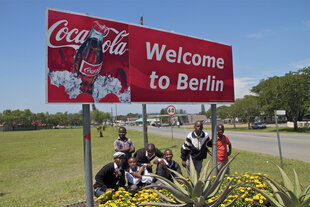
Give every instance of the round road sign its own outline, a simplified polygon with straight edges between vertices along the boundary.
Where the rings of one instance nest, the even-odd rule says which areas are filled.
[[[169,105],[166,109],[166,113],[171,116],[175,115],[176,113],[176,109],[173,105]]]

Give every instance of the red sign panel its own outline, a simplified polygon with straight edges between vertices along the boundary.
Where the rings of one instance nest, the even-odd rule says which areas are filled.
[[[125,103],[136,102],[234,102],[233,70],[232,61],[232,50],[231,46],[199,39],[133,25],[126,24],[89,16],[59,11],[49,9],[47,21],[47,99],[48,103],[59,103],[72,102],[87,103],[98,102],[103,103],[120,102]]]

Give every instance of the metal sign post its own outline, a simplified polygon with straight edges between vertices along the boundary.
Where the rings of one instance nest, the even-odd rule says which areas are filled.
[[[285,110],[276,110],[274,111],[275,115],[275,119],[277,134],[278,145],[279,149],[280,159],[281,164],[281,168],[283,168],[282,152],[281,147],[279,132],[278,123],[278,115],[285,115],[286,111],[285,113]]]
[[[146,104],[142,104],[142,110],[143,126],[143,138],[144,148],[146,148],[148,144],[148,140],[147,127],[147,119]],[[141,16],[140,19],[140,24],[143,25],[143,16]]]
[[[212,167],[214,168],[213,173],[212,171],[213,176],[217,176],[218,172],[217,165],[217,131],[216,127],[217,123],[216,104],[211,104],[211,110],[212,128],[212,145],[213,143],[212,150]]]
[[[170,114],[170,120],[176,113],[176,109],[173,105],[169,105],[166,109],[166,112],[169,116]],[[171,126],[172,140],[173,138],[173,124],[171,121]]]
[[[143,114],[142,112],[143,124],[143,138],[144,148],[146,148],[148,144],[148,140],[147,127],[147,117],[146,108],[146,104],[142,104],[142,108]]]
[[[92,207],[94,206],[93,195],[92,171],[92,166],[91,145],[91,141],[90,120],[90,104],[83,104],[83,135],[84,155],[84,162],[85,176],[86,196],[86,206],[88,207]]]

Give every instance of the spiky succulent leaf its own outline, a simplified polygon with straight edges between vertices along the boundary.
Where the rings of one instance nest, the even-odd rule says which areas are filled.
[[[279,170],[282,177],[282,178],[284,185],[288,190],[293,191],[294,191],[294,187],[291,181],[283,169],[277,165],[276,166]]]
[[[283,191],[283,190],[280,186],[275,183],[271,182],[268,180],[267,181],[267,182],[272,189],[274,193],[279,191]],[[274,194],[278,202],[283,206],[284,206],[284,203],[280,195],[276,194]]]
[[[151,202],[148,202],[144,203],[138,204],[138,206],[152,206],[167,207],[184,207],[188,204],[176,204],[160,203]]]
[[[283,207],[284,205],[283,203],[283,205],[278,202],[278,200],[277,200],[265,192],[255,187],[252,186],[250,187],[254,189],[263,195],[271,204],[272,206],[277,207]]]
[[[232,187],[231,186],[232,182],[233,184],[234,179],[232,179],[227,185],[223,192],[221,194],[217,199],[215,203],[211,206],[217,206],[221,204],[228,196],[231,192],[232,191],[238,187],[239,187],[239,185]],[[215,195],[205,195],[208,196],[204,198],[208,199],[206,198],[208,197],[212,197]]]
[[[194,206],[197,207],[195,206],[200,207],[204,206],[205,202],[205,199],[201,196],[197,196],[196,198],[195,196],[194,202]]]
[[[227,203],[224,207],[229,207],[233,206],[233,205],[241,196],[242,195],[239,196],[231,201],[232,202]],[[213,205],[212,207],[214,207]]]
[[[200,180],[198,180],[195,186],[193,191],[192,198],[203,196],[202,195],[204,184],[204,182]]]
[[[212,185],[211,184],[211,180],[206,181],[206,183],[203,191],[204,197],[206,197],[206,195],[212,194],[210,195],[215,195],[220,188],[223,182],[223,178],[224,180],[226,170],[230,163],[237,157],[239,153],[238,153],[230,159],[223,167],[218,173]],[[214,168],[218,166],[215,166],[212,170],[212,172]]]
[[[187,181],[186,178],[185,178],[179,173],[178,172],[168,168],[168,170],[175,174],[178,177],[175,177],[175,179],[182,182],[185,186],[188,192],[188,196],[189,194],[191,198],[191,194],[192,196],[194,185],[193,187],[192,183]]]
[[[209,188],[208,188],[205,190],[203,192],[204,195],[215,195],[217,193],[221,186],[223,182],[225,174],[223,170],[222,172],[223,169],[222,168],[216,177],[213,183],[211,184],[210,184]],[[224,167],[223,167],[223,168],[227,169]]]
[[[193,161],[191,155],[190,158],[190,178],[189,176],[190,180],[194,186],[196,185],[197,181],[197,174]]]
[[[287,193],[289,196],[292,202],[296,205],[296,204],[300,204],[301,203],[297,196],[296,196],[294,192],[290,191],[287,191]]]
[[[200,176],[199,180],[201,180],[205,182],[207,179],[208,175],[208,171],[209,165],[211,160],[208,160],[207,164],[205,165],[200,174]]]
[[[170,203],[175,203],[175,202],[165,195],[161,193],[157,190],[156,189],[152,189],[153,193],[154,192],[163,199],[167,202]]]
[[[284,192],[280,191],[276,192],[275,193],[275,194],[279,194],[281,197],[284,204],[284,206],[296,206],[294,202],[289,196],[289,195]]]
[[[187,195],[189,195],[187,191],[181,186],[179,184],[177,185],[173,182],[172,182],[166,178],[152,173],[150,173],[149,176],[157,178],[158,180],[164,184],[164,185],[173,187],[174,188]]]
[[[182,187],[176,179],[172,176],[172,178],[174,182],[175,185],[179,187],[178,188],[181,192],[182,190],[182,194],[183,193],[186,195],[190,196],[189,192],[187,192],[185,188]]]
[[[300,197],[301,195],[301,188],[298,176],[295,170],[296,169],[293,169],[294,175],[295,184],[294,187],[294,192],[297,197]]]
[[[303,192],[302,195],[304,198],[305,201],[307,199],[310,198],[310,191],[309,193],[310,189],[310,185],[309,184]]]
[[[188,203],[193,203],[193,200],[190,199],[188,195],[183,194],[182,192],[177,189],[174,188],[170,186],[160,185],[155,185],[151,184],[153,185],[149,185],[142,188],[142,189],[157,188],[162,188],[167,190],[177,198],[183,202]]]
[[[310,196],[309,198],[303,201],[301,205],[301,207],[309,207],[310,205]]]

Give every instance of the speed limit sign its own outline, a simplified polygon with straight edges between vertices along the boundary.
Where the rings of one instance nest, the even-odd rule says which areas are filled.
[[[171,116],[175,115],[176,113],[176,109],[173,105],[169,105],[166,109],[166,113]]]

